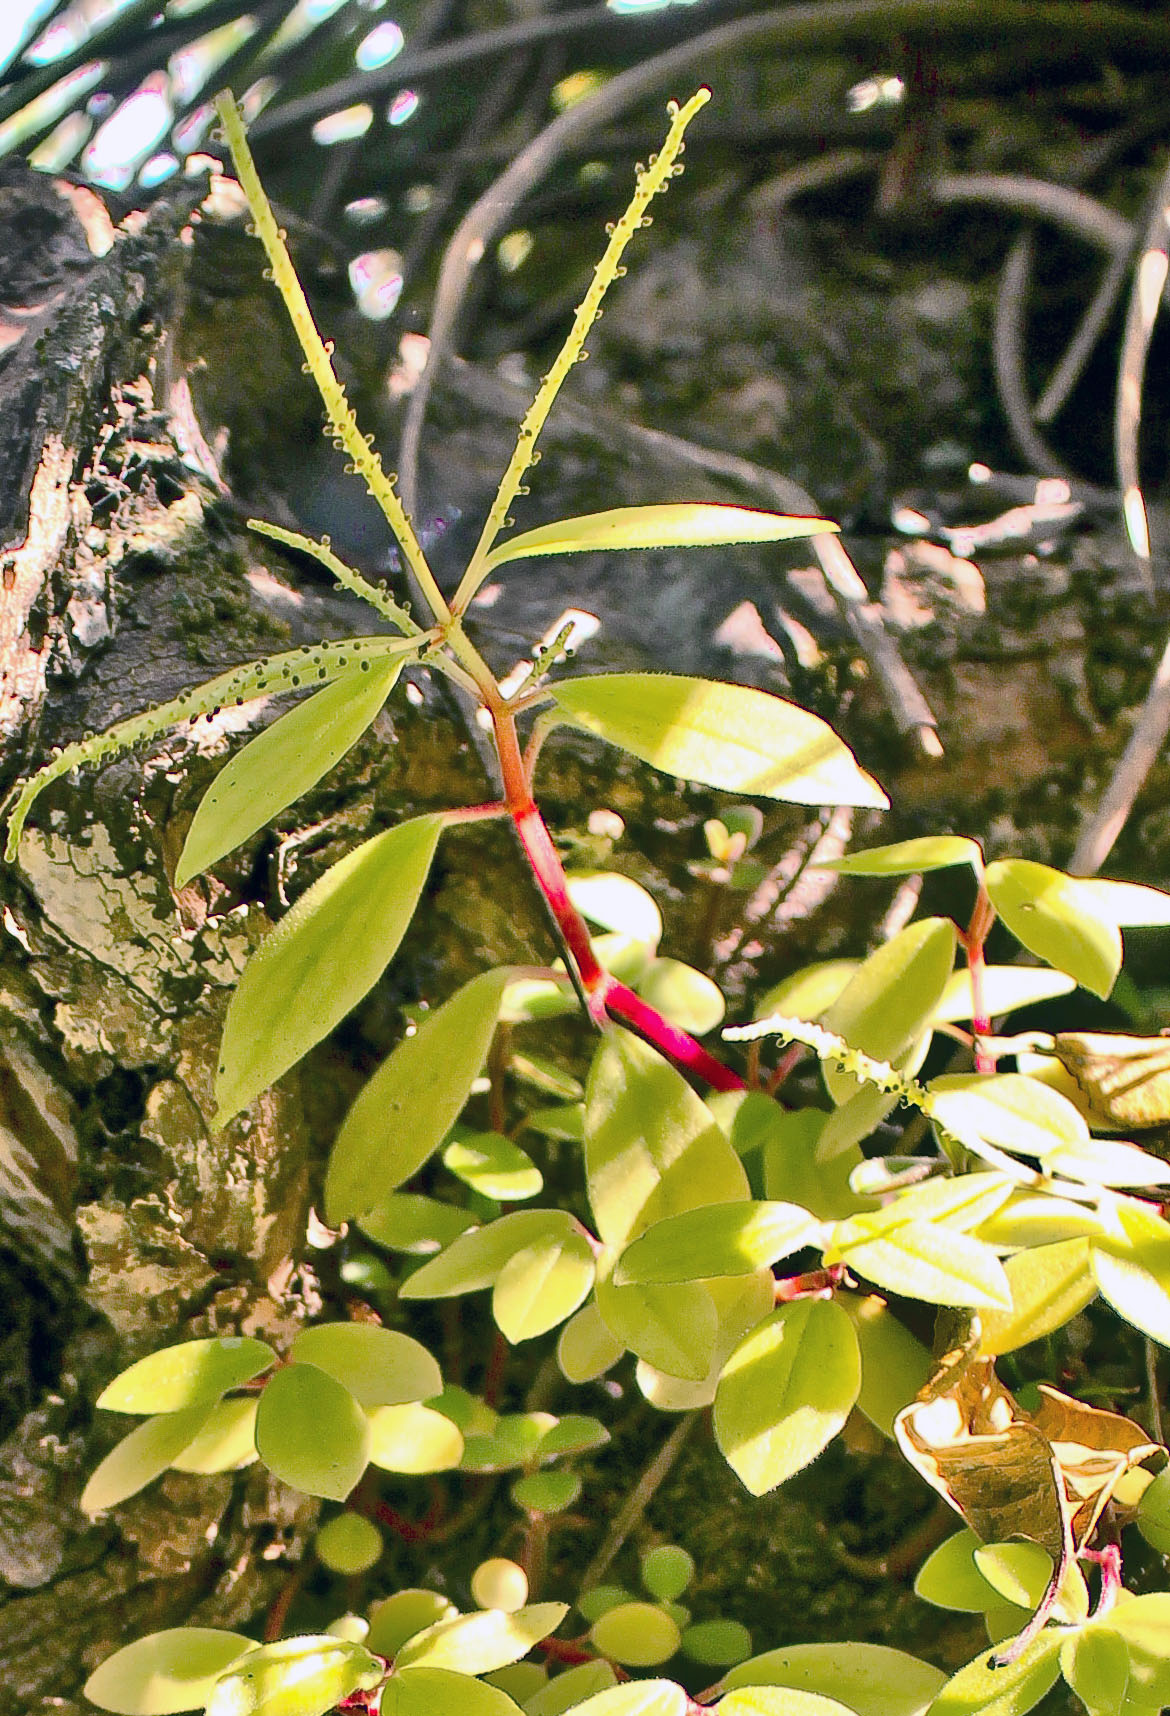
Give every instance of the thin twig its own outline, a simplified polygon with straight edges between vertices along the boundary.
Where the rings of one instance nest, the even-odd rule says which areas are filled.
[[[598,1584],[636,1526],[677,1460],[688,1437],[701,1416],[700,1410],[693,1410],[683,1415],[657,1453],[643,1471],[613,1520],[599,1549],[587,1567],[580,1581],[580,1591],[584,1593]]]
[[[1102,866],[1130,815],[1135,801],[1170,732],[1170,645],[1169,641],[1163,652],[1146,700],[1131,737],[1097,808],[1081,832],[1069,867],[1072,874],[1094,876]]]
[[[1039,475],[1070,477],[1068,469],[1049,447],[1036,428],[1024,380],[1023,305],[1032,269],[1035,240],[1030,228],[1017,236],[1004,262],[996,297],[992,347],[994,371],[998,394],[1013,440],[1024,459]]]
[[[1145,368],[1154,326],[1170,270],[1170,212],[1166,209],[1170,191],[1170,168],[1168,164],[1157,187],[1127,308],[1119,370],[1115,417],[1115,456],[1127,537],[1141,571],[1148,594],[1153,593],[1148,522],[1140,481],[1138,450]]]

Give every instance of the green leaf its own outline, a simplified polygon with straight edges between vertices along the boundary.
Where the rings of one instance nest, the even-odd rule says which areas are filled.
[[[392,1659],[406,1641],[440,1621],[454,1617],[458,1612],[449,1599],[428,1590],[417,1588],[403,1588],[376,1604],[370,1614],[370,1629],[365,1642],[372,1652]]]
[[[567,1380],[578,1384],[593,1380],[605,1374],[624,1354],[626,1347],[608,1328],[593,1301],[577,1312],[563,1328],[557,1342],[557,1363]]]
[[[1121,938],[1115,923],[1102,909],[1099,895],[1083,881],[1031,860],[1005,859],[993,862],[986,871],[986,888],[996,910],[1016,939],[1040,959],[1075,978],[1077,982],[1100,997],[1109,995],[1122,962]]]
[[[982,852],[976,841],[951,834],[917,838],[852,853],[838,859],[819,863],[814,867],[848,875],[894,877],[926,872],[966,863],[979,872],[982,867]]]
[[[256,1461],[255,1428],[258,1399],[240,1397],[215,1402],[203,1428],[171,1463],[172,1469],[194,1474],[207,1475],[241,1468]]]
[[[516,1716],[519,1706],[501,1689],[444,1668],[412,1667],[395,1672],[382,1692],[379,1708],[382,1716]]]
[[[985,1015],[992,1018],[1069,993],[1076,987],[1075,980],[1063,972],[1044,969],[1012,966],[985,966],[982,975],[982,998]],[[931,1016],[931,1025],[971,1020],[973,1016],[971,979],[968,969],[953,971],[944,989],[941,1000]]]
[[[464,1436],[446,1415],[421,1403],[415,1402],[376,1408],[369,1415],[369,1460],[381,1469],[402,1473],[420,1474],[453,1469],[459,1465],[464,1453]]]
[[[190,828],[174,875],[177,889],[255,833],[321,779],[357,741],[377,715],[398,678],[405,657],[418,651],[413,640],[403,639],[399,656],[388,655],[381,660],[362,659],[327,687],[276,720],[231,759],[202,798]]]
[[[328,870],[278,923],[246,965],[227,1011],[216,1086],[217,1124],[222,1125],[283,1074],[345,1017],[373,986],[393,956],[414,913],[444,822],[435,814],[414,819],[367,841]]]
[[[821,518],[793,517],[715,503],[669,503],[613,509],[563,520],[522,533],[499,544],[484,560],[485,574],[518,559],[570,553],[772,542],[838,531],[840,526]]]
[[[947,1180],[935,1180],[905,1192],[882,1209],[846,1219],[833,1227],[823,1252],[827,1263],[845,1262],[862,1275],[893,1292],[938,1304],[1010,1309],[1010,1293],[1002,1265],[990,1246],[965,1232],[995,1212],[1011,1194],[1013,1184],[1005,1174],[980,1173]]]
[[[549,1236],[520,1249],[508,1259],[493,1285],[492,1314],[503,1335],[513,1344],[531,1339],[559,1325],[580,1306],[594,1284],[595,1267],[592,1249],[584,1234],[575,1229],[563,1235]]]
[[[323,1716],[353,1692],[376,1688],[384,1677],[383,1665],[363,1646],[327,1634],[289,1638],[255,1648],[221,1677],[205,1709],[208,1716]]]
[[[1011,1311],[988,1310],[981,1313],[979,1354],[988,1357],[1000,1356],[1059,1329],[1096,1297],[1098,1288],[1090,1266],[1090,1245],[1086,1238],[1074,1238],[1053,1244],[1037,1246],[1020,1252],[1004,1261],[1012,1305]]]
[[[884,1434],[892,1438],[894,1421],[900,1411],[914,1399],[936,1369],[929,1350],[902,1323],[879,1296],[850,1294],[841,1301],[856,1331],[862,1366],[862,1382],[856,1406]]]
[[[1066,1638],[1060,1653],[1061,1672],[1068,1684],[1094,1716],[1120,1716],[1125,1706],[1129,1682],[1129,1654],[1125,1642],[1118,1633],[1105,1624],[1096,1624],[1079,1630]]]
[[[921,1567],[914,1583],[915,1596],[938,1607],[957,1612],[982,1613],[995,1605],[997,1595],[980,1570],[974,1555],[981,1546],[981,1539],[969,1527],[948,1538],[931,1553]]]
[[[821,1220],[838,1219],[870,1207],[869,1201],[853,1193],[849,1183],[851,1171],[862,1159],[856,1144],[821,1162],[817,1151],[827,1120],[822,1109],[783,1110],[760,1093],[750,1093],[744,1106],[766,1102],[772,1113],[763,1146],[763,1190],[768,1199],[799,1205]],[[834,1110],[829,1121],[844,1110]]]
[[[822,1227],[807,1211],[789,1203],[757,1201],[721,1205],[688,1211],[662,1220],[642,1234],[622,1255],[614,1271],[615,1283],[667,1283],[749,1273],[816,1242]]]
[[[1138,1504],[1136,1522],[1139,1531],[1149,1544],[1162,1555],[1170,1554],[1170,1466],[1158,1474],[1144,1491]]]
[[[707,1621],[686,1627],[682,1636],[682,1650],[692,1660],[711,1667],[726,1667],[745,1660],[751,1653],[752,1642],[749,1630],[740,1622],[723,1619]],[[776,1695],[776,1688],[756,1688],[732,1694],[732,1698],[752,1700],[748,1708],[762,1708],[758,1694],[766,1693],[765,1705]]]
[[[722,990],[709,976],[681,961],[664,957],[653,960],[643,976],[638,979],[635,986],[640,997],[678,1028],[700,1037],[715,1029],[722,1023],[726,1011]]]
[[[150,1418],[137,1426],[111,1450],[92,1473],[81,1494],[80,1507],[90,1516],[115,1506],[142,1490],[170,1466],[195,1439],[210,1418],[215,1402],[211,1401],[184,1408],[176,1412]]]
[[[322,1563],[331,1571],[347,1577],[368,1571],[380,1558],[383,1547],[382,1534],[373,1522],[359,1514],[347,1511],[331,1519],[318,1530],[314,1543],[315,1552]]]
[[[631,878],[616,872],[570,872],[566,878],[570,899],[580,913],[603,930],[619,933],[655,949],[662,937],[663,923],[657,903],[645,888]]]
[[[482,1067],[489,1048],[508,974],[499,968],[472,978],[397,1046],[364,1087],[348,1113],[335,1142],[326,1177],[325,1196],[327,1218],[332,1225],[373,1210],[423,1166],[453,1126]],[[434,848],[433,838],[429,852],[415,861],[420,867],[416,900]]]
[[[688,1209],[745,1199],[749,1191],[746,1175],[727,1138],[680,1073],[651,1048],[624,1032],[610,1031],[602,1041],[591,1068],[586,1096],[585,1159],[587,1187],[598,1234],[607,1244],[621,1246],[656,1221]]]
[[[642,1582],[648,1592],[659,1601],[668,1602],[679,1599],[695,1576],[695,1561],[686,1550],[677,1544],[664,1544],[651,1549],[642,1556],[640,1567]]]
[[[581,1492],[582,1483],[578,1474],[570,1470],[529,1473],[517,1480],[511,1487],[511,1497],[516,1506],[526,1511],[539,1514],[554,1514],[565,1510],[576,1502]]]
[[[711,1294],[697,1281],[666,1286],[616,1285],[608,1279],[596,1283],[596,1305],[608,1329],[624,1346],[669,1375],[695,1381],[705,1378],[712,1362],[718,1331],[718,1316]]]
[[[90,1676],[84,1688],[85,1697],[99,1707],[122,1716],[169,1716],[203,1707],[214,1690],[215,1681],[245,1653],[255,1649],[255,1641],[234,1632],[198,1627],[179,1627],[149,1634],[111,1654]]]
[[[399,1292],[406,1299],[456,1296],[493,1286],[509,1259],[527,1247],[568,1240],[570,1235],[581,1232],[568,1211],[541,1209],[514,1211],[485,1226],[460,1235],[442,1254],[425,1264],[404,1282]]]
[[[1129,1323],[1163,1345],[1170,1346],[1170,1225],[1146,1206],[1130,1199],[1118,1198],[1102,1206],[1102,1213],[1112,1214],[1111,1229],[1090,1242],[1090,1266],[1103,1298]]]
[[[499,1133],[460,1131],[455,1139],[445,1147],[442,1157],[444,1165],[461,1180],[482,1196],[501,1201],[521,1201],[539,1194],[543,1187],[543,1176],[527,1154],[513,1142]]]
[[[391,1193],[358,1219],[358,1225],[369,1238],[390,1250],[425,1256],[438,1252],[473,1225],[476,1219],[470,1210],[417,1194]]]
[[[564,1712],[581,1704],[596,1694],[616,1686],[616,1677],[610,1665],[599,1659],[582,1663],[557,1675],[524,1703],[525,1716],[564,1716]]]
[[[629,1682],[600,1692],[574,1707],[575,1716],[687,1716],[689,1705],[687,1696],[680,1686],[667,1680],[653,1679]]]
[[[840,996],[858,969],[861,962],[853,959],[835,959],[815,963],[791,974],[767,992],[755,1008],[754,1019],[765,1019],[777,1013],[816,1022]]]
[[[96,1402],[100,1408],[128,1413],[171,1413],[198,1404],[212,1402],[266,1370],[275,1361],[276,1353],[267,1343],[248,1337],[219,1337],[191,1341],[165,1348],[136,1362],[107,1385]]]
[[[1041,1164],[1047,1174],[1097,1187],[1149,1187],[1170,1185],[1170,1163],[1130,1143],[1112,1139],[1086,1137],[1061,1146],[1048,1153]]]
[[[363,1474],[370,1455],[370,1432],[366,1416],[348,1389],[314,1364],[296,1363],[277,1372],[266,1386],[258,1408],[256,1432],[258,1454],[277,1478],[305,1493],[343,1502]]]
[[[467,1675],[482,1675],[523,1658],[534,1646],[557,1629],[568,1612],[567,1603],[541,1603],[527,1606],[509,1613],[497,1610],[481,1611],[440,1622],[414,1637],[399,1650],[395,1665],[399,1668],[416,1667],[443,1668]]]
[[[539,1444],[539,1452],[542,1459],[595,1450],[610,1443],[610,1433],[598,1419],[584,1414],[566,1414],[544,1434]]]
[[[929,1716],[1022,1716],[1040,1702],[1059,1677],[1059,1653],[1064,1633],[1054,1630],[1045,1630],[1032,1640],[1017,1660],[1003,1666],[989,1667],[986,1649],[950,1678],[930,1707]]]
[[[1170,924],[1170,893],[1146,885],[1096,878],[1080,879],[1080,885],[1088,890],[1095,901],[1098,914],[1119,928],[1143,926],[1162,926]]]
[[[854,1716],[853,1712],[840,1702],[817,1693],[797,1691],[789,1687],[758,1686],[742,1688],[724,1696],[714,1707],[719,1716]],[[691,1628],[685,1637],[698,1630]],[[722,1623],[707,1623],[714,1627]]]
[[[572,722],[668,774],[724,790],[817,805],[848,804],[886,809],[888,801],[879,786],[859,767],[848,748],[819,717],[759,690],[679,676],[648,674],[611,674],[561,681],[549,688],[556,704]]]
[[[1079,1111],[1060,1093],[1026,1076],[1012,1073],[947,1075],[931,1081],[930,1116],[954,1138],[979,1155],[985,1146],[1043,1159],[1064,1147],[1075,1148],[1089,1139],[1088,1126]]]
[[[763,1495],[809,1464],[840,1431],[860,1392],[861,1370],[857,1337],[847,1314],[832,1300],[804,1299],[781,1306],[742,1341],[724,1367],[715,1398],[713,1423],[716,1440],[726,1459],[752,1494]]]
[[[825,1028],[843,1037],[851,1046],[880,1061],[895,1062],[919,1040],[940,999],[953,966],[956,941],[955,925],[948,919],[932,918],[911,924],[891,938],[862,963],[836,1001],[828,1009],[822,1019]],[[827,1064],[822,1069],[827,1089],[838,1106],[862,1089],[856,1078]]]
[[[1028,1541],[979,1545],[973,1552],[976,1567],[1001,1600],[1025,1610],[1034,1610],[1046,1591],[1053,1572],[1053,1558],[1039,1543]]]
[[[679,1625],[662,1607],[648,1602],[632,1601],[609,1608],[593,1625],[590,1632],[591,1642],[602,1655],[626,1667],[653,1667],[668,1661],[677,1651],[682,1640]]]
[[[770,1651],[737,1665],[724,1677],[723,1686],[729,1690],[760,1684],[776,1685],[835,1699],[861,1716],[922,1716],[947,1678],[934,1667],[900,1651],[875,1644],[850,1642],[790,1646]]]
[[[442,1390],[442,1376],[436,1360],[422,1344],[404,1334],[366,1323],[335,1323],[314,1326],[299,1333],[289,1353],[292,1361],[314,1365],[338,1381],[364,1407],[394,1405],[431,1398]]]

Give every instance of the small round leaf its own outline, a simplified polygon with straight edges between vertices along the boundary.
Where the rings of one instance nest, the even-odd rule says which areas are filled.
[[[261,1458],[277,1478],[306,1493],[340,1501],[345,1500],[364,1472],[369,1459],[370,1431],[367,1417],[349,1391],[317,1366],[298,1362],[276,1373],[263,1392],[257,1415],[257,1447]]]

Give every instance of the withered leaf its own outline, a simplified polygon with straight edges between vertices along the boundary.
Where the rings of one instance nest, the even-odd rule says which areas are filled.
[[[1125,1128],[1146,1129],[1170,1123],[1170,1037],[1091,1032],[1058,1033],[1053,1040],[1055,1054],[1083,1092],[1095,1114],[1108,1124]]]

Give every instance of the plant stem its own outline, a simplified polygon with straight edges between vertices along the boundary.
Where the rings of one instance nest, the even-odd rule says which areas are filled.
[[[959,933],[967,960],[972,996],[972,1027],[976,1072],[994,1074],[997,1058],[986,1049],[985,1040],[992,1032],[984,998],[985,944],[996,914],[982,878],[967,930]]]
[[[580,1590],[586,1592],[598,1584],[640,1520],[681,1453],[686,1440],[701,1416],[700,1410],[692,1410],[681,1417],[669,1436],[641,1474],[616,1515],[601,1546],[582,1576]]]

